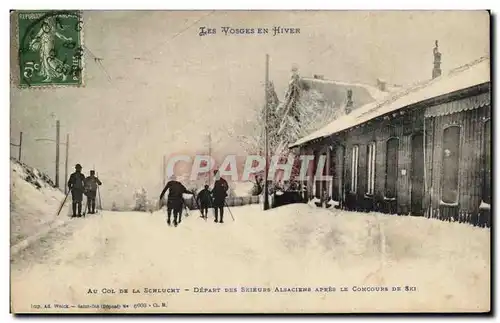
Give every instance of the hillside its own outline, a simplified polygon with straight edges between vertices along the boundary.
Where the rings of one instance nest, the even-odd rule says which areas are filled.
[[[10,216],[11,234],[10,241],[11,245],[16,243],[37,232],[42,226],[47,225],[56,219],[56,214],[59,207],[64,198],[64,193],[59,190],[54,188],[54,184],[48,176],[37,169],[15,160],[11,159],[10,210]],[[65,209],[64,208],[59,217],[68,216],[69,209],[67,205],[71,204],[69,196]]]

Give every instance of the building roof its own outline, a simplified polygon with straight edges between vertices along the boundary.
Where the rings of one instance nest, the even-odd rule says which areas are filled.
[[[322,128],[298,140],[288,147],[292,148],[322,137],[326,137],[361,124],[378,117],[398,110],[416,103],[481,84],[490,82],[490,61],[489,57],[482,57],[467,64],[454,69],[436,78],[417,83],[400,91],[387,95],[384,99],[369,103],[353,111],[349,114],[339,118]]]

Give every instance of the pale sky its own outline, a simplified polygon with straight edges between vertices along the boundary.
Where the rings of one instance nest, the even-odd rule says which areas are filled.
[[[382,78],[391,83],[408,84],[431,77],[434,41],[439,40],[444,71],[489,54],[489,17],[486,11],[417,11],[409,12],[290,11],[216,12],[207,16],[207,11],[89,11],[84,13],[84,45],[96,56],[101,58],[106,74],[87,51],[84,70],[85,87],[36,90],[11,87],[11,142],[18,141],[19,131],[23,131],[23,161],[54,176],[55,144],[36,142],[34,138],[55,138],[55,119],[61,120],[61,141],[70,133],[70,173],[75,163],[82,163],[85,174],[95,165],[104,184],[102,188],[103,203],[109,207],[114,200],[119,205],[132,198],[134,189],[144,186],[153,198],[160,194],[162,156],[207,149],[206,133],[212,132],[214,151],[220,154],[242,152],[238,143],[223,130],[233,127],[235,132],[250,132],[253,128],[246,120],[253,117],[254,110],[263,106],[264,97],[265,53],[270,55],[270,80],[274,81],[278,95],[282,100],[292,65],[298,66],[300,75],[322,74],[328,79],[375,84],[377,78]],[[275,36],[269,35],[224,35],[221,28],[225,26],[240,28],[270,28],[276,26],[300,28],[300,34]],[[200,37],[197,31],[202,26],[218,29],[216,34]],[[61,162],[60,185],[64,186],[64,146],[61,146]],[[17,62],[15,49],[10,59],[13,67]],[[205,15],[190,30],[185,28]],[[10,149],[13,155],[17,155],[17,149]]]

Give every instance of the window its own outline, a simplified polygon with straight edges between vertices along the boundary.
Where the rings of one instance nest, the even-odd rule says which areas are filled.
[[[312,176],[314,176],[314,195],[316,198],[320,198],[321,196],[321,191],[320,189],[321,185],[320,181],[318,181],[316,177],[316,173],[318,172],[320,154],[319,150],[315,150],[317,151],[314,151],[314,165],[313,172]]]
[[[366,193],[369,195],[373,195],[374,194],[375,186],[375,160],[376,144],[377,143],[373,142],[367,146],[367,189]]]
[[[385,193],[385,198],[395,198],[397,189],[398,169],[399,142],[399,138],[391,138],[387,141],[386,164],[386,170]]]
[[[484,159],[483,163],[484,167],[482,200],[487,204],[491,204],[491,124],[489,119],[484,124],[484,136],[483,140],[484,148],[484,153],[483,157]]]
[[[353,192],[353,193],[357,192],[358,176],[358,168],[359,152],[359,148],[356,144],[352,149],[352,153],[351,174],[351,192]]]
[[[335,170],[334,177],[334,200],[339,201],[343,199],[344,189],[344,183],[345,161],[345,146],[339,145],[336,152]]]
[[[441,200],[445,203],[453,204],[458,202],[458,192],[459,170],[459,159],[460,137],[460,127],[456,126],[451,126],[444,129],[443,134],[442,162],[441,181]]]

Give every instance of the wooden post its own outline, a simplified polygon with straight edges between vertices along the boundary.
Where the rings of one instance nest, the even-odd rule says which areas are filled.
[[[269,146],[268,148],[269,143],[268,132],[268,99],[269,67],[269,56],[270,55],[266,54],[265,77],[265,134],[265,162],[266,160],[265,169],[264,194],[264,210],[269,210],[269,199],[268,194],[269,190],[268,185],[268,152]]]
[[[212,170],[211,167],[212,165],[210,164],[211,160],[211,134],[210,132],[208,136],[209,144],[209,153],[208,151],[209,157],[209,166],[210,166],[208,174],[209,178],[208,179],[208,184],[210,188],[211,182],[211,174]]]
[[[18,160],[21,161],[22,145],[22,138],[23,132],[20,132],[19,147]]]
[[[166,164],[165,166],[166,162],[166,157],[167,156],[163,155],[162,160],[162,172],[163,184],[163,188],[166,184],[166,168],[165,170]]]
[[[66,148],[65,165],[65,186],[64,184],[65,190],[65,194],[66,194],[68,189],[67,185],[68,179],[68,168],[69,150],[69,134],[67,134],[66,139]]]
[[[60,122],[58,119],[56,122],[56,159],[55,164],[56,162],[55,177],[55,187],[58,188],[59,186],[59,160],[60,136]]]

